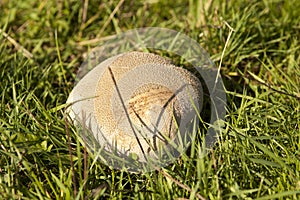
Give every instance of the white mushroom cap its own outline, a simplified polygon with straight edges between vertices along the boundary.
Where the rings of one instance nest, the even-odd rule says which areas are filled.
[[[181,119],[190,117],[189,115],[194,109],[195,104],[200,111],[202,95],[201,85],[198,79],[187,70],[172,65],[170,61],[160,56],[151,53],[135,52],[130,52],[115,56],[104,61],[97,66],[91,71],[75,86],[68,99],[67,103],[76,102],[71,107],[70,116],[84,126],[88,127],[100,146],[111,152],[115,147],[121,153],[126,155],[133,153],[139,157],[140,161],[144,161],[145,152],[152,156],[154,151],[158,149],[162,145],[166,145],[164,138],[171,140],[176,136],[178,127]],[[155,137],[157,141],[153,141]]]

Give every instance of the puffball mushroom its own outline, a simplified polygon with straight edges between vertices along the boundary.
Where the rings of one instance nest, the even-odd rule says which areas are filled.
[[[201,106],[202,91],[200,82],[192,73],[185,69],[173,65],[170,61],[165,58],[152,53],[138,52],[134,51],[117,55],[106,60],[99,64],[80,80],[71,93],[66,103],[72,103],[69,109],[69,114],[76,124],[87,128],[101,148],[107,151],[117,151],[120,155],[127,156],[131,154],[135,154],[140,162],[146,162],[148,157],[156,158],[157,152],[177,137],[179,128],[182,122],[186,123],[184,126],[195,117],[195,109],[200,110]]]

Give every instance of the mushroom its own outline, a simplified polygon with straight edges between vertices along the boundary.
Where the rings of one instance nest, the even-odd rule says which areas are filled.
[[[185,130],[190,130],[191,122],[195,117],[197,109],[201,110],[201,102],[202,94],[201,85],[197,77],[187,70],[174,65],[167,59],[155,54],[135,51],[117,55],[106,60],[99,64],[84,77],[79,82],[72,91],[66,103],[72,103],[69,109],[69,114],[76,124],[88,129],[97,143],[99,147],[111,152],[116,151],[118,154],[128,156],[133,153],[140,162],[146,162],[149,157],[156,158],[157,152],[166,146],[172,141],[176,139],[179,131]],[[184,126],[182,130],[180,130],[180,126]]]

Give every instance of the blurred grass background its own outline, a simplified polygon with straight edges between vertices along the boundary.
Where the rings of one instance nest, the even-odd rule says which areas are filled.
[[[0,199],[7,199],[192,199],[300,199],[300,193],[300,69],[300,0],[252,0],[225,1],[217,0],[162,1],[156,0],[136,1],[122,0],[118,1],[62,0],[47,1],[43,0],[32,1],[0,0],[0,166]],[[218,67],[221,63],[221,72],[227,89],[228,105],[225,126],[219,141],[209,155],[204,158],[196,157],[200,147],[198,143],[193,144],[190,153],[183,156],[175,163],[161,170],[142,175],[132,174],[111,169],[93,160],[92,156],[87,157],[72,127],[67,126],[61,109],[74,85],[76,73],[87,52],[108,37],[130,29],[149,26],[164,27],[182,32],[194,39],[208,52]],[[72,139],[68,149],[68,133]],[[70,161],[70,147],[72,156],[73,165]]]

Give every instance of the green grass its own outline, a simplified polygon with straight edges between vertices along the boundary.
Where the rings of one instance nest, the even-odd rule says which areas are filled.
[[[277,0],[251,1],[242,0],[236,1],[192,1],[123,1],[58,1],[0,0],[0,193],[0,199],[152,199],[193,199],[197,198],[220,199],[300,199],[300,193],[300,51],[300,0],[282,1]],[[76,73],[86,51],[98,45],[97,39],[116,34],[133,28],[150,26],[164,27],[183,32],[199,42],[215,62],[218,67],[222,58],[221,73],[226,86],[228,102],[225,126],[220,139],[208,156],[199,159],[200,146],[198,141],[194,142],[189,152],[173,164],[161,170],[141,175],[111,169],[95,160],[93,156],[86,153],[76,134],[76,129],[66,122],[63,110],[64,103],[73,87]],[[225,44],[228,39],[228,44],[222,56]],[[230,36],[231,26],[234,30]]]

